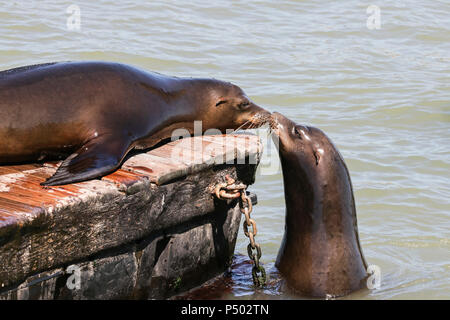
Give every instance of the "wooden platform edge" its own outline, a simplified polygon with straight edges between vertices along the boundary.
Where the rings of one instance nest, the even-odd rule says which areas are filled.
[[[118,246],[145,238],[162,230],[182,225],[214,211],[217,204],[210,192],[212,186],[219,181],[224,181],[224,174],[230,174],[239,182],[251,184],[262,153],[262,146],[257,135],[240,135],[232,138],[221,136],[196,137],[170,143],[159,148],[132,157],[125,162],[120,170],[99,180],[93,180],[66,186],[44,188],[38,184],[55,171],[55,164],[0,167],[0,214],[0,260],[5,263],[0,264],[0,290],[38,272],[85,258]],[[192,150],[191,157],[166,157],[175,149],[181,152]],[[191,140],[190,146],[186,140]],[[201,150],[199,158],[199,145]]]

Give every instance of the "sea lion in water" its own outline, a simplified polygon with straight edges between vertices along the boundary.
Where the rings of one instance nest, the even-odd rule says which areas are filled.
[[[185,128],[192,133],[195,120],[202,121],[203,132],[213,127],[225,133],[225,129],[235,129],[246,124],[258,128],[271,113],[254,104],[239,87],[230,83],[212,79],[178,78],[145,71],[124,64],[103,62],[63,62],[22,67],[0,72],[0,164],[35,161],[69,155],[54,174],[42,185],[62,185],[100,177],[117,169],[128,152],[133,148],[142,149],[151,147],[170,136],[174,129]]]
[[[342,296],[366,286],[367,266],[359,241],[356,212],[350,175],[342,157],[329,138],[319,129],[296,124],[279,113],[273,113],[271,126],[275,142],[279,141],[279,151],[283,174],[286,210],[285,233],[277,256],[276,265],[286,280],[288,286],[299,294],[313,297]]]

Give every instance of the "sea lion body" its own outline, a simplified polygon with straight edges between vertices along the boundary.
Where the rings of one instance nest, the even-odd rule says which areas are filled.
[[[365,286],[367,275],[367,265],[363,255],[359,240],[355,205],[350,175],[342,157],[329,138],[319,129],[296,124],[279,113],[273,113],[275,140],[279,142],[280,157],[283,174],[286,208],[285,232],[275,265],[287,281],[288,286],[301,295],[314,297],[339,296],[346,295]]]
[[[100,177],[118,168],[125,155],[133,148],[141,149],[150,147],[169,137],[174,129],[185,128],[193,133],[193,121],[202,121],[203,130],[217,128],[223,132],[227,129],[235,129],[248,121],[255,126],[270,113],[252,103],[242,90],[233,84],[213,79],[178,78],[145,71],[123,64],[103,62],[64,62],[23,67],[0,72],[0,164],[35,161],[70,155],[63,163],[55,174],[43,184],[48,185],[65,184]]]

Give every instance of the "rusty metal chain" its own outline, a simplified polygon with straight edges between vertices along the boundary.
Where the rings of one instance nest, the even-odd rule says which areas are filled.
[[[248,256],[253,261],[254,265],[252,269],[252,276],[255,286],[262,287],[266,281],[266,273],[264,268],[259,262],[262,254],[260,245],[255,241],[255,237],[257,234],[257,230],[256,221],[250,217],[252,210],[252,204],[250,198],[247,197],[246,192],[247,185],[241,184],[235,184],[235,180],[228,175],[226,177],[227,182],[217,184],[215,188],[214,192],[218,199],[235,199],[240,198],[240,210],[245,217],[243,224],[244,235],[248,237],[250,242],[247,247]]]

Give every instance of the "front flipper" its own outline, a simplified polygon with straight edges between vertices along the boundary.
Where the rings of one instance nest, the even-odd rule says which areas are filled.
[[[100,136],[89,141],[66,159],[63,162],[57,170],[54,175],[41,184],[45,186],[61,185],[78,182],[101,177],[113,171],[118,168],[122,160],[130,148],[130,142],[124,140],[119,137],[107,136]]]

